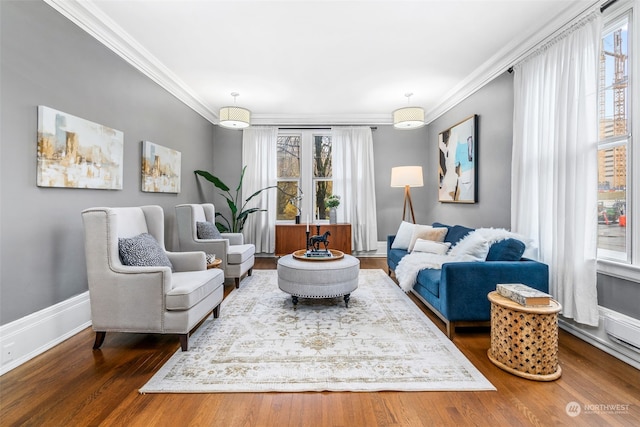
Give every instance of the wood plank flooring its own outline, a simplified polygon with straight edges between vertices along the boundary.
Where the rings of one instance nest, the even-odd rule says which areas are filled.
[[[497,368],[488,360],[486,352],[490,344],[489,330],[485,328],[459,330],[453,341],[465,355],[496,387],[497,391],[469,392],[275,393],[161,394],[141,395],[137,392],[180,346],[177,336],[108,333],[101,351],[92,351],[94,332],[89,328],[25,364],[0,377],[0,425],[5,426],[343,426],[554,426],[559,425],[640,426],[640,371],[561,330],[559,340],[562,377],[554,382],[536,382],[514,376]],[[386,268],[386,260],[381,258],[361,258],[361,268]],[[259,258],[255,264],[258,269],[276,268],[275,258]],[[442,322],[414,298],[416,303],[439,328],[444,329]],[[568,415],[566,407],[575,401],[582,412],[574,417]],[[225,286],[226,295],[233,290],[234,284],[229,281]]]

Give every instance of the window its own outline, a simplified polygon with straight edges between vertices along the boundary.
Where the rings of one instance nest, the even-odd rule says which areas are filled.
[[[276,218],[280,221],[290,221],[295,219],[296,215],[300,215],[302,221],[328,220],[329,211],[325,204],[326,198],[333,193],[332,140],[329,134],[309,130],[295,133],[279,133],[277,143],[278,187],[277,214]]]
[[[632,15],[629,10],[620,16],[620,9],[608,15],[616,15],[609,18],[605,16],[599,65],[599,100],[598,177],[598,259],[607,260],[630,264],[634,263],[632,251],[632,229],[638,218],[631,206],[632,195],[640,189],[633,186],[632,131],[632,73],[633,47],[630,43]]]

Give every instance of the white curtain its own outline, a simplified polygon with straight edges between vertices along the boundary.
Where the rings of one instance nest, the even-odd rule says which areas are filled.
[[[377,249],[377,223],[374,172],[373,139],[370,127],[337,127],[332,129],[333,175],[333,193],[341,196],[341,203],[337,210],[337,221],[350,223],[352,230],[352,250],[357,251],[368,251]]]
[[[242,154],[243,164],[247,166],[243,182],[242,197],[243,201],[260,189],[277,184],[277,127],[249,127],[243,131]],[[250,214],[245,224],[243,231],[245,242],[254,243],[257,253],[273,253],[275,249],[275,229],[277,204],[277,190],[275,188],[264,191],[249,202],[247,208],[253,207],[268,210],[264,212],[258,212]]]
[[[514,140],[512,164],[512,182],[511,219],[513,231],[538,240],[540,257],[550,267],[550,292],[563,306],[562,315],[583,324],[598,326],[598,316],[596,286],[597,190],[597,99],[599,51],[601,35],[600,13],[591,13],[514,67]]]

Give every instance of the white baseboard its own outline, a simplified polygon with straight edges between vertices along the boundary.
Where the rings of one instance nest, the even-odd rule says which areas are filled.
[[[621,344],[609,337],[604,328],[604,316],[608,313],[618,313],[603,307],[599,307],[599,327],[590,327],[581,325],[569,319],[559,317],[559,327],[605,352],[640,370],[640,353]]]
[[[46,351],[91,325],[91,315],[89,297],[89,291],[76,296],[7,324],[0,326],[0,376]]]

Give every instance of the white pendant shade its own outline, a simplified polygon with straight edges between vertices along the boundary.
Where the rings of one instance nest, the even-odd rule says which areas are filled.
[[[424,116],[425,118],[424,110],[420,107],[405,107],[393,111],[393,124],[395,128],[400,129],[415,129],[421,127],[425,125]]]
[[[226,128],[238,129],[242,129],[250,126],[251,112],[247,109],[235,106],[229,106],[220,108],[219,119],[219,125]]]

